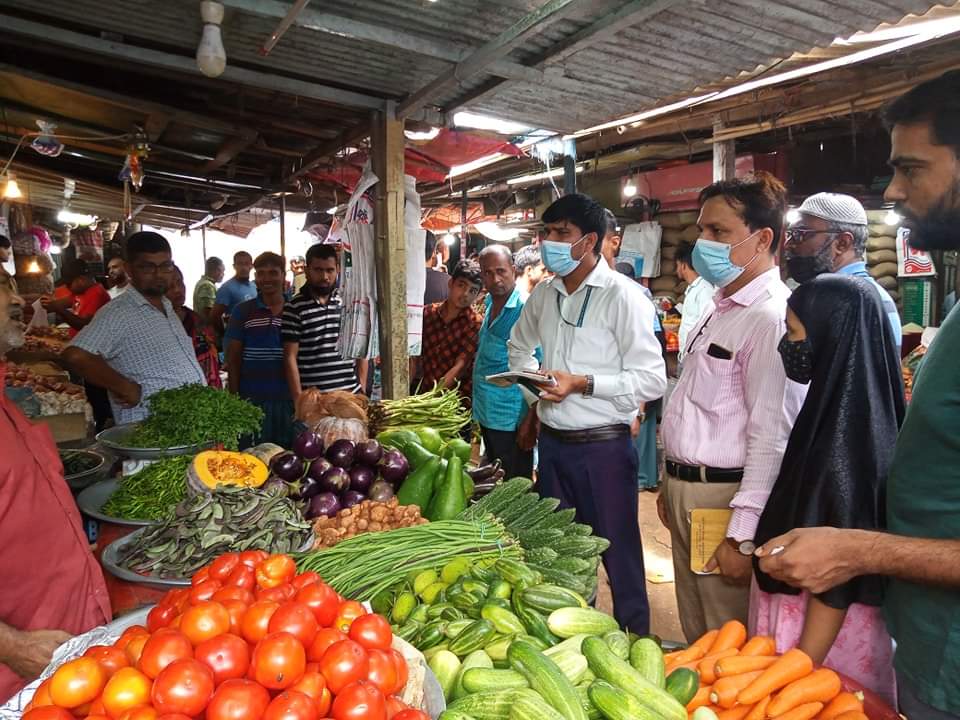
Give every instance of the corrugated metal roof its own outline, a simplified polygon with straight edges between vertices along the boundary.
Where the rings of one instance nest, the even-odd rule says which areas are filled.
[[[928,10],[936,4],[925,0],[652,0],[645,4],[649,14],[627,25],[613,25],[606,33],[558,58],[549,56],[557,44],[589,32],[606,14],[630,7],[645,9],[637,0],[577,0],[561,19],[535,29],[500,59],[522,64],[544,72],[524,80],[503,80],[487,68],[453,83],[430,99],[428,104],[447,110],[462,106],[541,127],[569,131],[604,122],[620,114],[642,110],[662,100],[757,69],[841,37]],[[385,29],[387,34],[379,44],[299,26],[291,27],[268,57],[259,56],[258,49],[280,19],[255,3],[245,11],[229,5],[222,32],[230,63],[359,91],[386,98],[402,99],[452,67],[450,61],[437,56],[436,46],[469,52],[511,27],[527,13],[545,4],[542,0],[327,0],[307,5],[307,12],[324,13]],[[129,44],[143,44],[192,57],[202,29],[196,0],[125,0],[113,2],[87,0],[0,0],[0,9],[65,27],[118,34]],[[390,33],[424,40],[422,49],[391,47]],[[273,8],[290,7],[285,0]]]

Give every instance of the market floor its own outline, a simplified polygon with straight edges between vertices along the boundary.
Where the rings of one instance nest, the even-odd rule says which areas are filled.
[[[651,608],[651,632],[665,640],[682,641],[683,637],[680,626],[675,594],[670,535],[660,522],[656,511],[656,493],[639,492],[638,515],[643,543],[648,595]],[[598,609],[612,614],[612,601],[604,572],[601,565],[601,580],[597,603]]]

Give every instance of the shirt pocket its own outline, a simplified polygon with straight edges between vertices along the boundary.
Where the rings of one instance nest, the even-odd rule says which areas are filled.
[[[738,366],[735,357],[730,359],[715,358],[707,354],[705,348],[695,353],[699,356],[689,369],[692,374],[689,395],[691,402],[707,414],[721,416],[723,407],[735,399],[739,388]],[[689,370],[685,365],[684,372]]]
[[[622,361],[616,339],[611,331],[603,328],[572,327],[565,329],[568,340],[569,351],[567,355],[567,365],[570,371],[576,374],[596,374],[617,373],[622,370]]]

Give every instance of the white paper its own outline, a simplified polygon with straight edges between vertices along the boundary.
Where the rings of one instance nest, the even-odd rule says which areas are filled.
[[[662,235],[662,228],[659,223],[650,221],[627,225],[624,229],[622,239],[620,252],[616,261],[629,263],[634,266],[635,277],[642,277],[651,278],[660,276],[660,247]]]
[[[45,328],[49,326],[47,310],[43,308],[40,300],[38,298],[32,305],[33,311],[33,315],[27,327],[28,332],[32,328]]]

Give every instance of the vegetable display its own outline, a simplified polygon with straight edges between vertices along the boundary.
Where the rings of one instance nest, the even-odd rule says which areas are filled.
[[[301,548],[311,537],[311,523],[304,521],[293,500],[269,492],[239,487],[221,487],[212,493],[195,495],[183,501],[170,510],[162,523],[144,530],[138,538],[120,551],[119,560],[121,565],[136,572],[164,578],[186,578],[226,550],[264,550],[274,552],[289,552]]]
[[[430,720],[428,715],[410,703],[421,704],[422,689],[403,653],[396,648],[387,619],[367,612],[358,602],[341,598],[314,573],[298,574],[290,556],[249,551],[222,554],[192,577],[192,587],[169,591],[147,615],[146,626],[130,626],[113,645],[93,645],[81,656],[63,663],[37,688],[22,717],[26,720],[67,720],[71,718],[142,720],[200,718],[207,720]]]
[[[267,479],[269,472],[265,463],[254,455],[236,452],[212,450],[202,452],[196,455],[188,468],[187,479],[190,488],[198,492],[208,492],[222,485],[230,485],[244,487],[260,487]]]
[[[314,549],[334,546],[341,541],[366,532],[379,532],[424,524],[428,521],[421,517],[419,509],[415,506],[400,506],[395,496],[384,502],[379,502],[372,500],[365,500],[350,508],[343,509],[334,517],[321,516],[314,521],[313,526],[316,539]]]
[[[177,388],[159,391],[148,399],[149,415],[137,428],[128,441],[132,447],[147,448],[165,448],[198,445],[209,443],[220,444],[229,450],[237,450],[240,436],[259,434],[264,414],[259,408],[231,393],[202,385],[188,385]]]
[[[186,472],[192,461],[189,456],[177,456],[170,458],[162,459],[149,465],[120,481],[117,488],[102,508],[102,512],[111,517],[134,520],[160,520],[167,516],[171,507],[182,501],[186,495]]]
[[[386,430],[406,429],[427,426],[437,431],[441,439],[449,440],[460,436],[461,431],[471,423],[471,413],[461,405],[459,395],[456,389],[446,389],[436,384],[430,391],[398,400],[384,400],[379,403],[372,403],[368,408],[369,435],[375,436]]]
[[[101,464],[102,461],[95,455],[82,451],[60,450],[59,453],[64,470],[64,476],[70,476],[77,475],[91,470]]]

